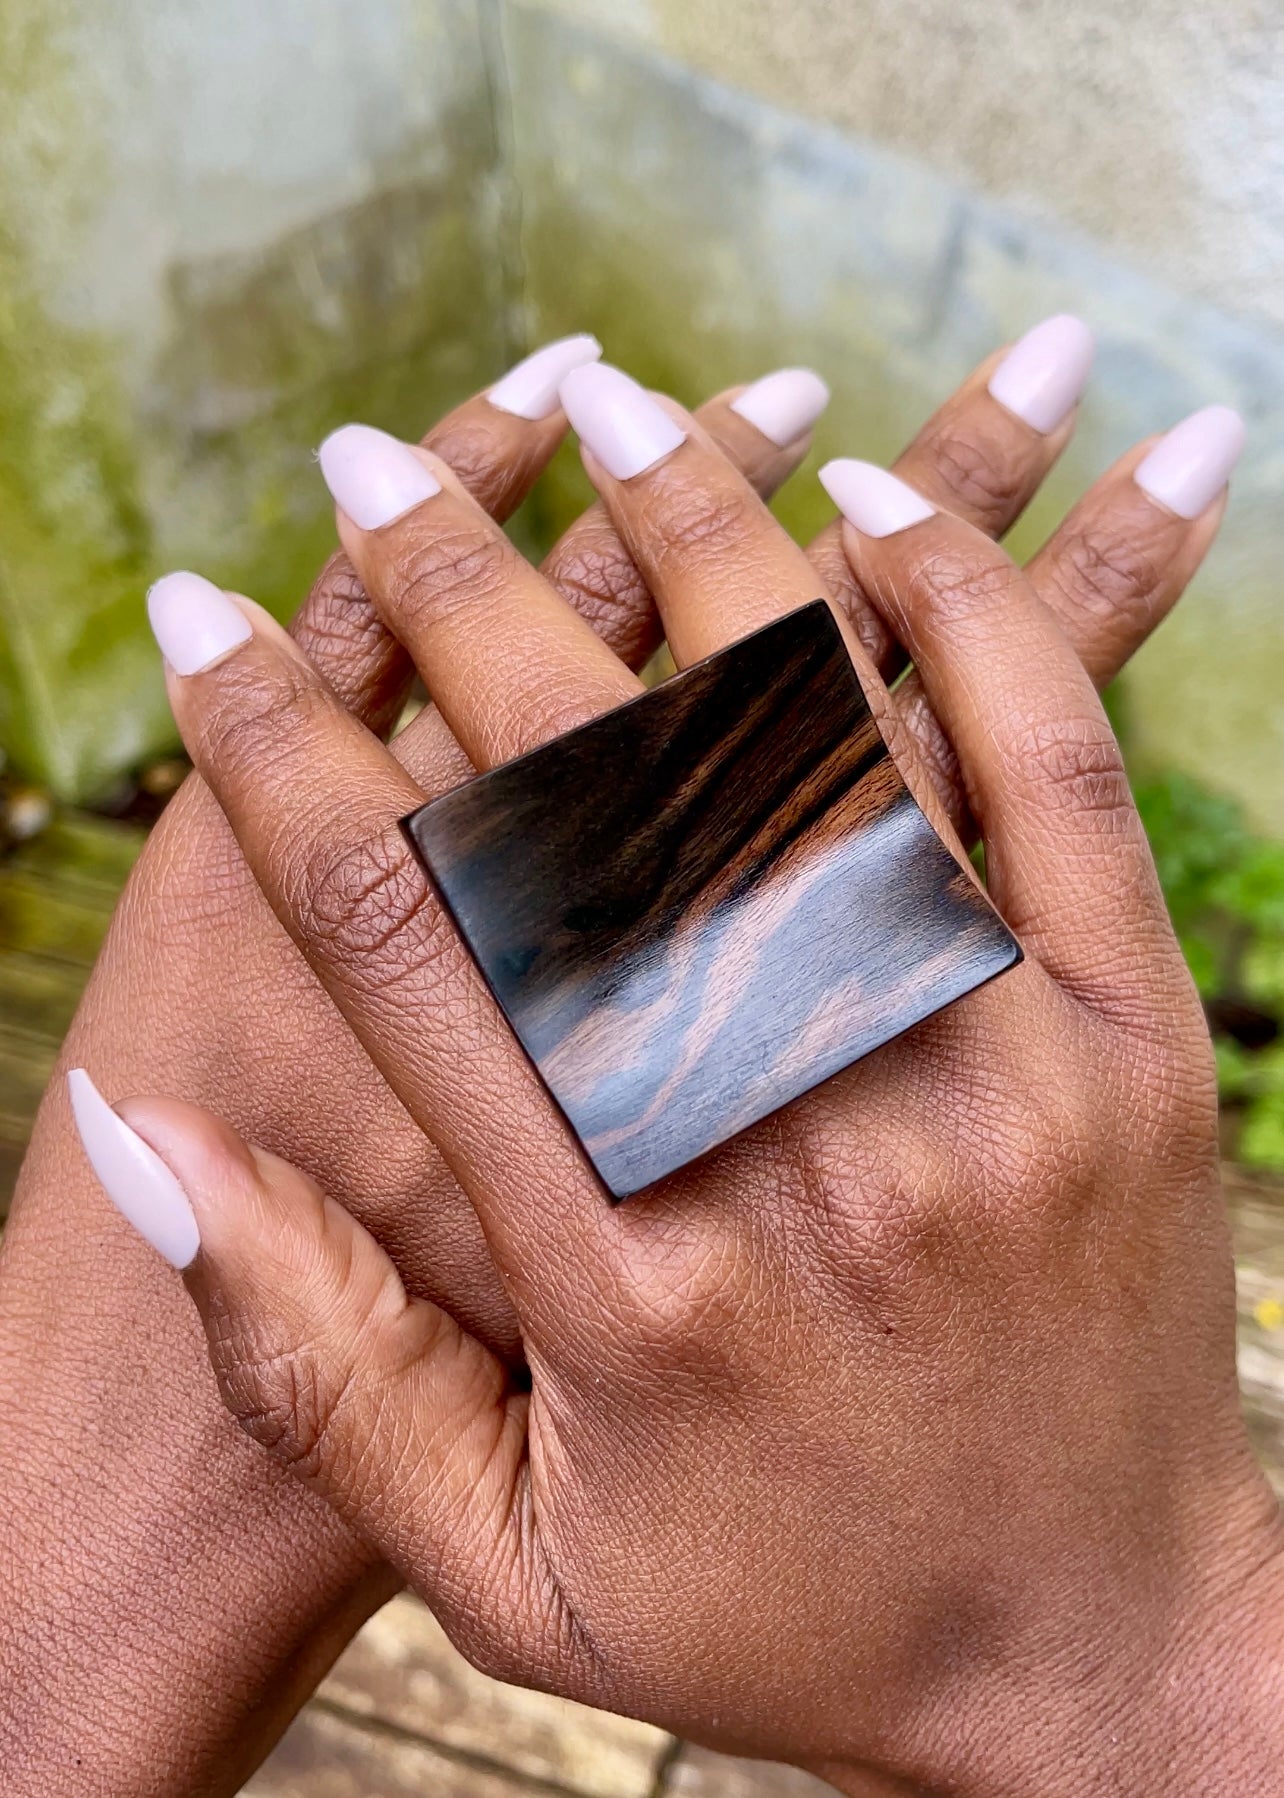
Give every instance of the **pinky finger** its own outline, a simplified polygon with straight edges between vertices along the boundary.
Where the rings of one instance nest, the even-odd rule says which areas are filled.
[[[1210,406],[1188,417],[1162,437],[1139,444],[1097,481],[1026,567],[1027,578],[1056,617],[1098,687],[1110,681],[1174,606],[1210,549],[1224,515],[1227,483],[1244,447],[1245,429],[1241,416],[1226,406]]]
[[[528,1398],[512,1391],[502,1365],[439,1307],[407,1296],[390,1259],[360,1224],[291,1165],[244,1142],[216,1116],[175,1098],[134,1098],[110,1107],[83,1069],[69,1075],[69,1097],[84,1151],[107,1195],[136,1230],[183,1273],[203,1321],[223,1401],[245,1430],[296,1476],[321,1493],[436,1609],[467,1651],[469,1637],[512,1626],[511,1600],[522,1548],[518,1531]]]
[[[1169,614],[1200,567],[1216,536],[1226,508],[1226,486],[1244,444],[1244,426],[1238,414],[1225,407],[1209,407],[1190,416],[1165,435],[1136,445],[1091,487],[1025,568],[1029,583],[1054,616],[1098,689],[1105,687]],[[954,750],[931,709],[919,674],[912,669],[895,690],[896,707],[916,741],[961,839],[968,845],[976,839]]]

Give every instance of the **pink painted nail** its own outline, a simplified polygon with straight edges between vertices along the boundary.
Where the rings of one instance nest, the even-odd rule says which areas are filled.
[[[491,404],[502,411],[532,421],[550,416],[560,406],[559,389],[562,381],[575,369],[599,361],[603,348],[595,337],[581,333],[546,344],[517,364],[491,388],[486,396]]]
[[[752,383],[730,406],[730,410],[742,417],[772,442],[781,447],[789,445],[811,428],[830,402],[829,388],[819,375],[807,368],[790,368],[773,372]]]
[[[1015,344],[990,378],[988,390],[992,397],[1041,434],[1048,434],[1060,425],[1078,401],[1090,375],[1095,353],[1095,340],[1088,326],[1076,316],[1066,314],[1050,317],[1031,329]]]
[[[164,576],[151,587],[146,598],[149,622],[165,660],[178,675],[189,676],[209,668],[254,635],[245,613],[218,587],[197,574],[181,571]]]
[[[866,536],[880,538],[891,536],[933,516],[934,510],[919,493],[888,471],[876,465],[853,459],[838,459],[828,463],[819,470],[819,480],[846,520]]]
[[[1211,405],[1191,415],[1174,427],[1155,445],[1135,471],[1134,480],[1151,497],[1185,519],[1198,517],[1223,490],[1243,451],[1247,430],[1239,413],[1224,405]]]
[[[612,365],[600,364],[579,367],[566,377],[560,388],[561,403],[584,445],[614,479],[628,480],[655,465],[685,441],[685,432],[636,381]]]
[[[77,1068],[68,1073],[67,1084],[74,1121],[89,1164],[109,1198],[126,1219],[174,1268],[185,1269],[195,1257],[200,1245],[199,1231],[191,1206],[174,1174],[149,1145],[130,1128],[107,1103],[85,1070]]]
[[[441,491],[441,484],[409,446],[387,433],[362,424],[348,424],[334,431],[323,443],[317,453],[322,475],[338,507],[362,530],[380,529]]]

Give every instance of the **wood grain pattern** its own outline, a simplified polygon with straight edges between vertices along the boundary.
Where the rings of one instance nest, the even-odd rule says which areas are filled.
[[[829,606],[817,600],[601,718],[442,797],[405,820],[406,829],[511,1024],[613,1197],[624,1197],[672,1172],[1021,959],[1016,941],[973,881],[941,843],[903,784],[872,717]]]

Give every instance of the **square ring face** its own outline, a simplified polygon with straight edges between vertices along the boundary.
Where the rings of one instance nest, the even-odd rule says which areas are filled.
[[[939,839],[903,783],[872,716],[829,605],[817,600],[681,673],[622,707],[425,805],[403,824],[502,1009],[612,1197],[623,1198],[676,1170],[1022,959],[1018,943],[979,888]]]

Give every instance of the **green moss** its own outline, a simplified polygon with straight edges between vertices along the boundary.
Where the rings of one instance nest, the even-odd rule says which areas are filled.
[[[139,663],[128,646],[134,630],[121,622],[126,596],[135,595],[147,556],[148,534],[118,372],[118,346],[99,334],[67,324],[58,313],[58,290],[74,270],[74,245],[98,182],[93,142],[75,107],[69,63],[61,38],[72,16],[68,6],[33,6],[10,0],[0,11],[0,109],[6,121],[0,160],[0,637],[0,745],[17,765],[63,791],[83,790],[129,755],[139,739]],[[110,704],[111,693],[128,695],[128,704]]]

